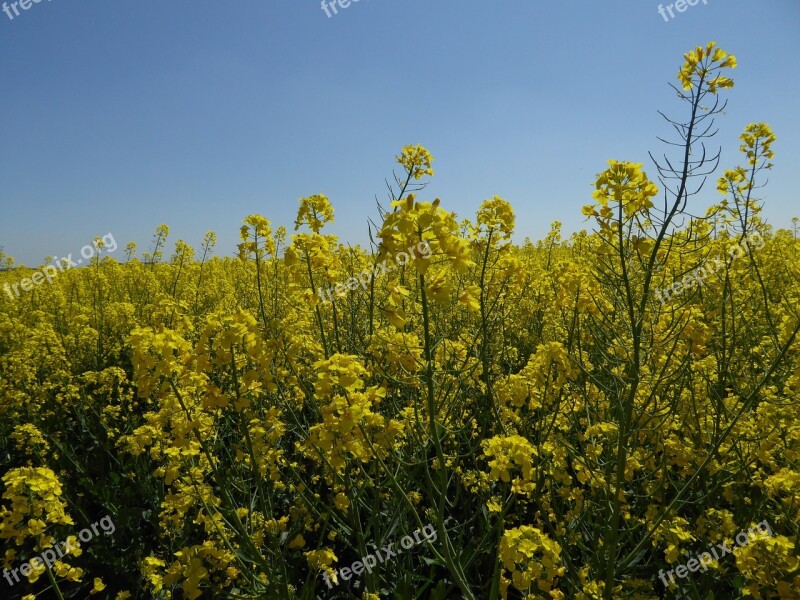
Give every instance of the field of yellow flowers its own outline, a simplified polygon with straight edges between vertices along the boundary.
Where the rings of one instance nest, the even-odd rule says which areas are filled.
[[[686,53],[676,88],[686,115],[675,119],[678,157],[658,164],[652,179],[638,163],[611,161],[597,179],[592,202],[583,208],[591,229],[562,240],[558,222],[540,243],[512,244],[515,221],[512,205],[497,196],[484,202],[473,220],[460,220],[439,201],[421,199],[433,158],[422,146],[406,146],[398,156],[397,188],[371,231],[372,248],[349,247],[323,231],[335,213],[323,194],[301,199],[293,234],[256,214],[243,220],[239,258],[214,258],[215,235],[209,232],[199,253],[180,240],[167,258],[168,227],[161,225],[143,261],[130,244],[126,263],[106,256],[14,298],[0,293],[0,541],[3,551],[2,598],[215,599],[414,598],[517,599],[800,598],[800,244],[794,231],[774,230],[761,220],[759,190],[771,165],[775,136],[766,124],[754,123],[741,134],[741,165],[721,165],[718,203],[699,211],[696,190],[715,162],[700,149],[710,121],[721,114],[736,59],[711,43]],[[0,288],[31,276],[28,268],[0,272]],[[104,516],[114,530],[90,530]]]

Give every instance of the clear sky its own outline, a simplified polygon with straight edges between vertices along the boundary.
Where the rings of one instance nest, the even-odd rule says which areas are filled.
[[[220,256],[234,253],[242,218],[256,212],[291,229],[299,198],[321,192],[329,196],[337,213],[332,231],[344,241],[366,243],[368,217],[376,217],[375,197],[385,200],[385,178],[391,178],[393,158],[404,144],[423,144],[433,153],[436,174],[421,199],[441,198],[444,207],[471,218],[482,200],[498,194],[511,202],[517,213],[517,240],[543,238],[553,220],[563,221],[565,234],[587,226],[579,209],[590,200],[592,180],[610,158],[643,162],[652,178],[656,175],[646,152],[665,149],[655,138],[671,133],[656,110],[684,118],[687,109],[669,88],[687,50],[712,40],[738,57],[734,89],[722,93],[730,100],[713,145],[723,148],[721,170],[739,163],[738,136],[749,122],[766,121],[776,130],[776,164],[766,191],[765,217],[776,227],[790,227],[791,216],[800,216],[796,179],[800,162],[800,75],[800,0],[702,0],[665,23],[654,0],[573,1],[503,0],[362,0],[328,18],[317,0],[43,0],[11,19],[0,11],[0,245],[19,262],[36,265],[47,255],[74,253],[95,236],[112,232],[121,249],[132,239],[145,251],[159,223],[171,226],[170,247],[179,237],[197,247],[205,230],[216,231]],[[692,203],[700,212],[719,199],[714,178]]]

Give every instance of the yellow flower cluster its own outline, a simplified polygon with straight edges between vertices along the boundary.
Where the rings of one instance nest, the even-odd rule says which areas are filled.
[[[315,386],[314,396],[319,402],[322,414],[322,422],[310,428],[305,450],[312,459],[324,462],[332,471],[342,474],[349,458],[365,463],[375,458],[383,458],[387,451],[401,440],[402,425],[399,421],[386,419],[383,415],[376,411],[386,393],[385,388],[374,386],[365,389],[363,377],[367,376],[366,370],[354,356],[336,354],[329,359],[314,364],[318,374]]]
[[[5,489],[2,498],[5,502],[0,508],[0,539],[11,540],[19,547],[28,539],[33,539],[37,548],[41,549],[52,546],[55,540],[46,531],[47,526],[53,524],[74,525],[74,521],[65,510],[66,504],[62,499],[63,492],[61,483],[53,471],[43,467],[10,469],[2,478]]]
[[[621,206],[625,216],[629,217],[653,207],[651,199],[659,192],[656,185],[648,179],[646,174],[642,169],[643,164],[610,160],[608,169],[598,175],[595,185],[596,189],[592,196],[599,204],[599,213],[596,206],[588,205],[583,208],[583,214],[595,216],[601,226],[607,225],[615,215],[613,208],[609,203]]]
[[[537,453],[535,449],[527,439],[518,435],[496,436],[482,443],[484,455],[491,459],[488,463],[490,469],[489,478],[507,483],[512,483],[512,488],[515,493],[530,494],[536,490],[533,480],[532,462]]]
[[[718,47],[715,42],[710,42],[704,47],[699,46],[684,55],[685,62],[680,71],[678,77],[685,91],[699,88],[705,85],[709,93],[716,94],[719,89],[732,88],[735,83],[729,78],[721,75],[717,72],[724,68],[736,68],[737,64],[736,58]]]
[[[504,570],[501,582],[501,592],[504,599],[508,597],[508,587],[513,584],[514,588],[528,595],[532,599],[538,597],[531,590],[548,593],[548,597],[560,600],[566,597],[563,593],[554,590],[556,579],[565,573],[565,568],[560,565],[561,546],[537,528],[528,526],[523,526],[504,531],[500,540],[498,556]]]
[[[418,180],[425,176],[433,176],[434,174],[431,165],[433,158],[428,150],[420,145],[409,145],[402,148],[401,154],[396,157],[396,162],[403,166],[408,174],[409,179],[412,178]]]

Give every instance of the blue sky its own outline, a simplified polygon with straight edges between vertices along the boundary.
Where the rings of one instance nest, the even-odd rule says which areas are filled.
[[[234,253],[242,218],[256,212],[291,229],[299,197],[320,193],[330,196],[337,218],[329,231],[354,244],[367,242],[367,219],[376,217],[375,197],[385,201],[385,178],[391,178],[393,158],[404,144],[423,144],[433,153],[436,174],[421,198],[441,197],[444,207],[470,218],[483,200],[497,194],[512,202],[517,214],[517,239],[544,237],[552,221],[561,220],[566,234],[587,226],[579,209],[590,200],[591,182],[610,158],[643,162],[652,177],[656,176],[646,152],[665,150],[655,137],[670,134],[657,109],[682,118],[687,112],[670,89],[685,50],[714,39],[739,59],[734,90],[722,93],[730,100],[713,147],[722,146],[722,169],[739,163],[738,136],[749,122],[768,121],[777,133],[775,168],[766,191],[765,217],[776,227],[787,227],[800,210],[794,181],[800,161],[799,93],[800,1],[706,0],[665,22],[652,0],[579,1],[362,0],[328,18],[317,0],[135,0],[44,0],[12,19],[0,12],[0,245],[19,262],[38,264],[45,255],[75,253],[95,236],[112,232],[121,249],[132,239],[145,251],[158,224],[169,224],[171,244],[180,237],[196,247],[207,229],[218,233],[218,255]],[[700,212],[719,197],[713,180],[692,204]]]

